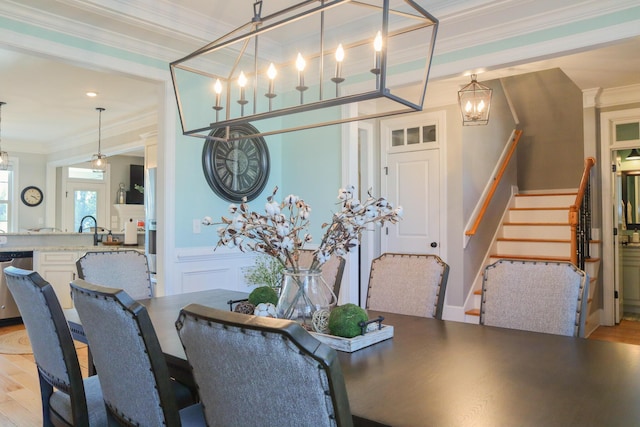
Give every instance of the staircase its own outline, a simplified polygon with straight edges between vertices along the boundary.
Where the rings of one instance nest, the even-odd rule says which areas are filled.
[[[511,206],[506,214],[494,241],[485,266],[493,263],[502,258],[515,259],[530,259],[560,261],[571,261],[571,230],[569,220],[569,208],[576,200],[576,193],[547,193],[543,194],[522,194],[515,195]],[[588,308],[589,314],[592,299],[596,286],[600,260],[599,255],[600,241],[592,240],[590,245],[591,257],[585,261],[585,270],[590,277]],[[467,308],[465,312],[465,321],[471,323],[479,323],[482,281],[482,272],[474,285],[473,294],[467,301]]]

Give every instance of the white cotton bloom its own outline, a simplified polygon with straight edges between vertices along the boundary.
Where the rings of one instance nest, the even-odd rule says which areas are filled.
[[[363,226],[365,223],[365,217],[361,215],[356,215],[353,219],[354,224],[358,226]],[[348,227],[350,228],[345,227],[350,233],[353,228],[352,226],[351,226]]]
[[[243,217],[239,215],[234,218],[232,223],[232,227],[237,230],[242,230],[246,221],[247,220]]]
[[[320,265],[321,265],[329,261],[330,257],[330,255],[328,252],[324,251],[319,251],[316,256],[317,259]]]
[[[213,223],[213,221],[211,217],[210,216],[206,216],[202,219],[201,223],[204,225],[212,225]]]
[[[230,203],[228,210],[232,215],[236,213],[238,209],[238,206],[232,203],[231,205]]]
[[[286,250],[290,252],[292,251],[294,246],[294,242],[290,237],[286,236],[282,239],[281,248]]]
[[[357,210],[361,205],[361,204],[360,200],[356,199],[352,199],[347,202],[347,207],[352,210]]]
[[[298,201],[299,197],[292,194],[290,194],[284,199],[284,203],[288,205],[294,205]]]
[[[340,188],[338,192],[338,198],[343,201],[347,200],[348,198],[348,193],[346,189],[342,188]]]
[[[365,214],[366,217],[373,218],[377,216],[377,210],[375,206],[367,206]]]
[[[283,237],[289,234],[289,224],[285,222],[286,223],[278,224],[277,229],[277,234],[282,237]]]
[[[403,208],[402,206],[398,206],[394,211],[395,215],[401,218],[402,218],[403,214]]]
[[[270,202],[265,205],[265,210],[267,214],[267,215],[272,217],[276,215],[280,214],[280,207],[278,203],[274,201]]]
[[[305,220],[309,218],[310,214],[311,208],[307,206],[308,207],[302,208],[300,210],[300,217]]]

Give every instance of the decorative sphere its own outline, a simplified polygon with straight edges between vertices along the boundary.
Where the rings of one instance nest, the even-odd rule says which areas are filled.
[[[266,317],[270,317],[275,318],[276,316],[276,309],[274,304],[270,303],[261,303],[257,305],[256,306],[253,314],[257,316]]]
[[[255,309],[255,306],[247,301],[244,301],[237,304],[234,309],[235,312],[245,314],[253,314]]]
[[[251,292],[248,298],[248,301],[255,306],[256,306],[262,303],[270,303],[275,306],[278,301],[278,295],[276,291],[272,288],[268,286],[262,286],[258,287]]]
[[[358,323],[368,320],[368,316],[365,310],[355,304],[349,303],[333,309],[330,314],[328,327],[331,334],[347,338],[352,338],[361,334],[361,330]]]
[[[330,310],[328,309],[320,309],[315,311],[312,317],[312,322],[315,332],[321,333],[325,334],[329,332],[329,325],[328,327],[329,322]]]

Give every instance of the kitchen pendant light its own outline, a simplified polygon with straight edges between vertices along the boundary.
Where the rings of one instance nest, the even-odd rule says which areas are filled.
[[[461,112],[464,126],[477,125],[486,125],[488,124],[492,93],[492,89],[477,82],[477,74],[471,74],[471,82],[458,92],[459,101],[459,105]]]
[[[422,111],[438,25],[438,20],[424,9],[425,0],[304,0],[278,11],[262,14],[263,0],[254,2],[252,18],[243,25],[186,56],[171,63],[170,68],[183,134],[212,140],[232,140],[240,138],[228,133],[226,139],[219,137],[216,129],[248,124],[263,130],[253,135],[242,135],[241,139],[307,129],[379,117]],[[415,84],[415,89],[407,91],[408,84]]]
[[[102,154],[100,150],[101,150],[101,118],[102,112],[106,109],[101,107],[95,108],[99,113],[99,118],[98,141],[98,153],[92,156],[91,165],[94,171],[105,171],[107,163],[107,156]]]
[[[2,106],[6,104],[6,102],[0,102],[0,170],[7,170],[9,165],[9,159],[8,154],[7,152],[2,150],[1,145],[2,140],[1,135],[2,110]]]
[[[635,148],[633,148],[630,153],[625,159],[626,160],[640,160],[640,152]]]

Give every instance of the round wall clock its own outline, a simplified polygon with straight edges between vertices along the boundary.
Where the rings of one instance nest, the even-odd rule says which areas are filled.
[[[270,161],[268,148],[263,137],[243,137],[259,133],[257,129],[249,124],[230,126],[229,132],[230,138],[240,138],[228,141],[212,140],[207,140],[204,145],[202,155],[203,172],[209,185],[216,194],[227,201],[236,202],[241,202],[245,196],[249,202],[254,199],[264,190],[270,171]],[[210,135],[219,138],[226,138],[226,128],[213,129]]]
[[[23,189],[21,195],[21,199],[24,204],[31,207],[37,206],[42,203],[43,199],[43,192],[38,187],[32,186],[28,186]]]

